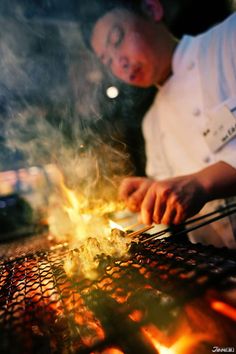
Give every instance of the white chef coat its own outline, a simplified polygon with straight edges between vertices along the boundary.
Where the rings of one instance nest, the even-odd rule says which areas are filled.
[[[204,33],[195,37],[189,36],[184,36],[177,46],[173,59],[172,66],[173,74],[160,89],[153,104],[147,113],[143,121],[143,131],[145,140],[147,157],[146,174],[158,180],[193,173],[219,161],[224,161],[236,168],[236,138],[232,139],[216,151],[211,151],[203,134],[212,116],[212,112],[219,112],[223,105],[227,107],[227,112],[236,117],[236,13],[223,22]],[[209,226],[200,229],[189,237],[194,242],[210,243],[216,246],[226,246],[232,248],[236,247],[236,243],[229,220],[225,218],[219,222],[213,223]],[[215,201],[207,204],[200,213],[212,211],[224,203],[224,201]]]

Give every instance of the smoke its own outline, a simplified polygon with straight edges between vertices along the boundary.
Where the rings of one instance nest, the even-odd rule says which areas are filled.
[[[87,51],[82,43],[78,24],[70,19],[63,19],[47,16],[50,11],[46,11],[46,15],[38,11],[37,16],[33,16],[33,2],[29,8],[27,1],[13,1],[10,6],[5,1],[0,4],[1,11],[0,24],[0,120],[2,124],[1,137],[4,141],[4,149],[8,149],[14,157],[21,154],[24,166],[42,165],[50,163],[57,165],[64,175],[66,184],[73,189],[80,189],[89,197],[115,198],[120,177],[130,172],[132,168],[126,146],[122,142],[119,123],[111,128],[110,122],[104,120],[104,106],[101,102],[104,98],[101,89],[104,84],[104,73],[94,57]],[[2,170],[6,164],[2,155],[0,163]],[[17,162],[14,158],[11,168],[17,168]]]

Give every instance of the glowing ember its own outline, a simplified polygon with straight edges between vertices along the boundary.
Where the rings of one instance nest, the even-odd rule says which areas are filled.
[[[155,328],[150,326],[150,328],[148,327],[144,327],[142,328],[142,332],[146,337],[146,338],[150,340],[150,341],[154,346],[157,350],[159,354],[176,354],[176,352],[170,348],[167,347],[159,343],[161,342],[158,339],[158,335],[157,338],[154,330]]]
[[[141,310],[135,310],[128,316],[135,322],[140,322],[142,319],[144,315],[143,314]]]
[[[159,354],[182,354],[197,353],[202,352],[200,353],[205,353],[202,343],[208,342],[210,338],[210,334],[199,332],[201,333],[193,333],[190,327],[186,327],[183,335],[180,335],[173,343],[173,339],[165,337],[165,335],[158,330],[155,326],[150,325],[141,328],[142,332],[145,336],[154,346],[157,350]]]
[[[124,352],[119,349],[115,348],[109,348],[105,349],[103,352],[102,350],[102,354],[124,354]]]
[[[221,301],[215,300],[211,303],[212,310],[213,309],[218,312],[230,318],[235,321],[236,321],[236,310],[231,306]]]

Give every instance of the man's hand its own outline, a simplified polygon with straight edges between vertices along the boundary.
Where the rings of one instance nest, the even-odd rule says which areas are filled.
[[[204,190],[194,174],[185,176],[154,182],[147,191],[141,205],[141,219],[143,223],[148,224],[153,223],[170,225],[173,224],[178,224],[200,211],[207,201],[207,197]]]
[[[207,200],[202,187],[194,175],[184,176],[161,181],[157,181],[143,177],[129,177],[124,179],[121,184],[119,192],[119,195],[121,199],[125,200],[127,207],[134,212],[140,212],[140,221],[146,224],[156,223],[167,224],[178,224],[187,218],[192,216],[198,212],[203,207]]]
[[[119,198],[125,201],[127,206],[131,211],[135,212],[139,212],[141,209],[141,205],[149,187],[155,182],[154,180],[144,177],[126,177],[122,182],[119,189]]]
[[[220,161],[195,173],[184,176],[158,181],[143,177],[131,177],[124,179],[120,187],[120,198],[125,200],[128,208],[132,211],[140,211],[141,217],[141,222],[148,224],[154,223],[171,224],[178,224],[199,212],[206,203],[212,200],[230,197],[236,195],[236,169],[227,163]]]

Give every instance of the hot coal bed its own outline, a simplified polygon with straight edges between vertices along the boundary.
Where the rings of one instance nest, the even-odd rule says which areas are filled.
[[[63,262],[70,252],[77,252],[68,249],[67,245],[59,245],[43,250],[27,252],[19,256],[3,257],[0,266],[0,350],[0,354],[61,353],[147,354],[152,353],[207,353],[225,348],[229,351],[233,351],[235,347],[236,313],[236,253],[233,251],[184,242],[173,237],[162,240],[153,240],[133,245],[128,260],[101,260],[100,278],[92,281],[78,276],[68,277],[63,269]],[[28,239],[29,248],[31,242],[38,246],[38,235]],[[149,236],[141,234],[140,242]],[[9,249],[15,247],[9,244]],[[17,252],[20,252],[18,243]]]

